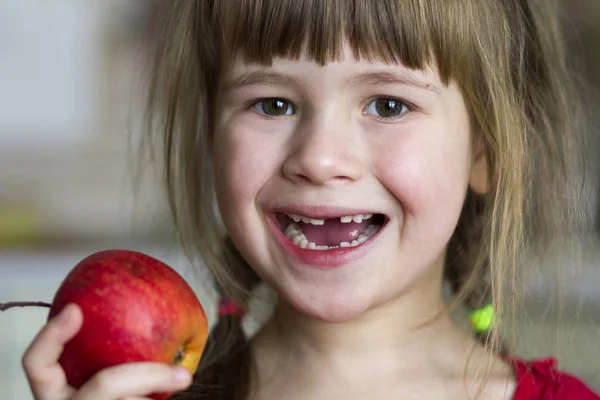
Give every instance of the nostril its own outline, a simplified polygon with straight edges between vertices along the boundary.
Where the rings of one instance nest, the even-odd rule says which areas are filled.
[[[353,181],[353,179],[349,177],[340,175],[331,177],[320,177],[315,175],[311,176],[298,174],[291,177],[290,179],[295,183],[309,184],[316,185],[336,184],[340,184],[347,183]]]
[[[314,181],[308,176],[299,174],[299,175],[296,176],[298,181],[302,183],[311,183]]]

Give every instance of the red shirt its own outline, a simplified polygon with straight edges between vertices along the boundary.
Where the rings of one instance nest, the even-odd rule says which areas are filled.
[[[514,400],[600,400],[600,395],[593,392],[582,381],[575,377],[557,369],[555,358],[543,359],[545,360],[532,361],[512,360],[515,370],[517,381],[517,385],[515,393]]]

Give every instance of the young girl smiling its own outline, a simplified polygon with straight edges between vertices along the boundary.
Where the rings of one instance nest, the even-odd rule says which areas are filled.
[[[176,398],[220,399],[599,399],[581,381],[558,370],[552,359],[526,362],[513,357],[500,338],[500,329],[514,296],[511,283],[527,246],[567,237],[571,227],[568,181],[575,179],[576,121],[558,25],[548,1],[502,0],[457,1],[439,0],[246,0],[176,1],[164,9],[150,90],[151,116],[164,145],[167,184],[176,221],[187,247],[198,252],[213,272],[222,299],[220,315],[195,378],[175,381],[167,366],[131,365],[112,368],[75,393],[64,382],[49,384],[50,371],[61,377],[56,361],[60,346],[77,332],[82,319],[75,307],[68,310],[61,321],[50,321],[25,355],[24,363],[37,400],[115,399],[189,387]],[[242,331],[242,317],[252,292],[264,281],[279,297],[272,316],[249,341]],[[470,311],[494,310],[491,318],[475,322],[476,333],[465,331],[448,312],[452,305],[462,305]],[[445,280],[454,288],[450,305],[442,293]]]

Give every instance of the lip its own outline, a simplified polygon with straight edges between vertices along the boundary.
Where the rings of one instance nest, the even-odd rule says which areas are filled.
[[[296,214],[312,218],[319,219],[336,218],[342,216],[372,213],[382,214],[380,212],[362,211],[338,208],[306,207],[287,207],[271,211],[268,215],[268,224],[274,236],[286,253],[297,260],[304,266],[309,268],[322,269],[339,268],[364,256],[383,231],[389,220],[386,215],[386,222],[382,228],[373,236],[367,241],[355,247],[337,248],[326,250],[319,250],[303,249],[293,244],[285,235],[280,228],[280,224],[277,218],[277,213]]]

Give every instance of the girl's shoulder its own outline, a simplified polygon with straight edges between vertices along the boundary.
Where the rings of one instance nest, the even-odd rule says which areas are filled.
[[[547,358],[547,359],[528,361],[516,359],[510,359],[515,369],[517,387],[515,393],[514,400],[600,400],[600,394],[594,393],[586,384],[576,377],[558,369],[555,358]]]

